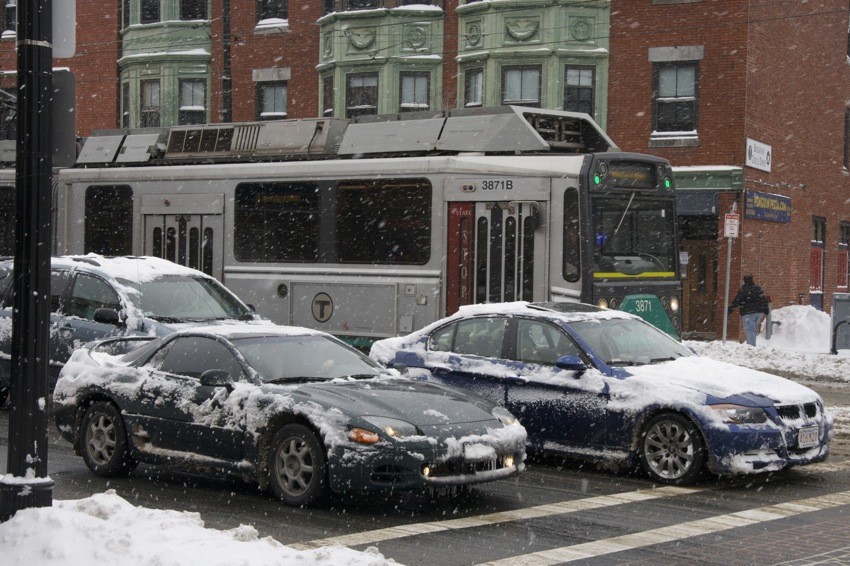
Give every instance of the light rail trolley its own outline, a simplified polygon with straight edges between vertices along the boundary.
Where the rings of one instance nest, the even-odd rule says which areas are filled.
[[[120,131],[86,138],[75,165],[55,174],[55,253],[158,256],[208,272],[273,321],[325,330],[364,347],[374,339],[408,333],[455,311],[463,304],[521,300],[588,302],[636,312],[675,335],[680,328],[680,287],[674,185],[670,163],[654,156],[621,152],[588,115],[523,107],[502,107],[360,118],[354,121],[327,118],[173,127],[167,130]]]

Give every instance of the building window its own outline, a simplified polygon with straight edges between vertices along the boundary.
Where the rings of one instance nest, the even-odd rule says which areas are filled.
[[[698,76],[698,65],[693,62],[677,63],[656,64],[654,68],[654,129],[658,132],[694,132],[697,128]]]
[[[141,0],[141,8],[140,21],[142,24],[160,22],[160,0]]]
[[[140,82],[141,98],[140,109],[140,127],[160,127],[161,122],[160,89],[160,84],[159,80],[144,80]]]
[[[850,222],[842,222],[840,225],[840,233],[838,265],[837,290],[841,292],[847,292],[850,287]]]
[[[475,69],[470,69],[465,71],[464,84],[464,106],[468,107],[483,106],[483,90],[484,72],[482,68]]]
[[[180,20],[203,20],[207,19],[207,0],[180,0]]]
[[[334,113],[334,79],[333,75],[329,75],[323,78],[323,116],[328,117],[333,117]]]
[[[283,119],[287,117],[287,81],[275,81],[258,83],[258,120],[264,120]]]
[[[346,117],[350,118],[363,115],[377,114],[378,86],[378,77],[377,73],[357,73],[347,75],[346,102]]]
[[[16,4],[17,6],[17,0],[6,0],[4,12],[3,16],[4,18],[2,35],[5,37],[10,37],[16,35],[17,13]]]
[[[4,90],[0,90],[0,140],[16,140],[17,136],[17,97]]]
[[[288,19],[288,0],[258,0],[257,5],[257,19],[258,21],[270,19]]]
[[[206,79],[183,79],[179,81],[180,94],[178,123],[181,125],[198,124],[202,124],[206,122]]]
[[[323,0],[323,15],[334,12],[335,10],[335,4],[334,0]]]
[[[130,16],[131,12],[131,0],[123,0],[122,5],[122,18],[123,28],[128,28],[131,24]]]
[[[426,72],[402,72],[400,75],[400,102],[399,106],[400,112],[404,112],[426,110],[430,109],[430,73]]]
[[[124,82],[121,87],[122,91],[121,95],[122,97],[122,102],[121,104],[122,110],[120,123],[122,128],[130,128],[130,82]]]
[[[534,106],[540,106],[541,68],[538,64],[537,65],[519,66],[502,67],[502,104]]]
[[[595,88],[595,67],[577,66],[566,66],[565,71],[564,110],[578,112],[583,112],[593,116],[594,112]]]
[[[348,10],[356,10],[377,8],[380,7],[381,1],[379,0],[348,0]]]

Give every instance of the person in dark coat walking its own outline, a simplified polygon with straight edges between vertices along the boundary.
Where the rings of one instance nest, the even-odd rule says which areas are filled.
[[[733,300],[728,309],[730,315],[736,308],[740,308],[740,312],[746,336],[747,343],[752,346],[756,346],[756,338],[757,330],[761,321],[762,317],[768,315],[768,301],[761,287],[755,284],[752,275],[746,275],[742,278],[744,283]]]

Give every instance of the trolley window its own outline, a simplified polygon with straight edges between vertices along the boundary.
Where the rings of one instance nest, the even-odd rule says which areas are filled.
[[[16,220],[15,187],[0,187],[0,256],[11,256],[15,254],[15,230]]]
[[[235,195],[234,234],[234,253],[238,261],[278,262],[316,262],[319,254],[319,194],[317,185],[313,183],[245,183],[237,186]]]
[[[93,186],[87,187],[85,195],[85,234],[84,249],[86,253],[94,253],[110,256],[132,255],[133,201],[133,191],[130,186],[119,185],[117,186]]]
[[[575,282],[579,280],[581,275],[581,247],[578,191],[574,188],[567,188],[564,197],[564,215],[563,260],[563,276],[566,281]]]
[[[337,258],[342,263],[396,264],[426,264],[430,257],[432,192],[430,182],[424,179],[341,182],[338,186],[337,193],[335,245]]]

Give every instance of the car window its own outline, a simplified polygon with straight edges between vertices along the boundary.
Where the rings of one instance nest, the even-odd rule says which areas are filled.
[[[253,318],[250,310],[214,279],[182,275],[166,275],[155,279],[139,282],[119,278],[118,282],[125,287],[130,298],[145,316],[156,319],[186,321],[234,318]]]
[[[63,310],[63,305],[64,297],[70,277],[70,271],[63,269],[55,269],[51,271],[50,298],[51,312],[55,313]]]
[[[527,319],[517,319],[516,360],[533,363],[554,365],[558,358],[565,355],[580,355],[579,349],[563,331],[552,325],[542,321]]]
[[[114,290],[104,281],[96,277],[82,273],[78,273],[74,280],[70,302],[66,311],[71,316],[76,316],[90,320],[94,319],[94,312],[99,308],[109,308],[117,311],[121,309],[120,300]]]
[[[482,318],[466,319],[458,323],[453,349],[455,353],[476,355],[484,357],[501,357],[502,345],[506,324],[506,319],[500,317]]]
[[[639,365],[666,361],[692,355],[689,350],[653,326],[639,320],[611,318],[613,319],[597,319],[570,323],[570,325],[600,358],[608,365]]]
[[[452,324],[436,331],[430,338],[428,348],[435,351],[448,352],[452,350],[452,344],[457,326],[456,324]]]
[[[177,338],[165,354],[158,369],[166,372],[198,379],[206,371],[211,369],[228,371],[232,379],[238,380],[241,374],[241,368],[234,355],[225,345],[211,338],[190,336]]]
[[[249,365],[255,370],[262,381],[269,382],[303,379],[332,379],[352,376],[361,378],[377,376],[383,373],[383,368],[362,353],[334,339],[319,335],[293,335],[291,336],[271,336],[233,339],[233,344],[245,358]]]
[[[4,267],[0,267],[0,308],[4,308],[11,305],[11,292],[13,277],[13,273],[11,267],[2,266]]]

